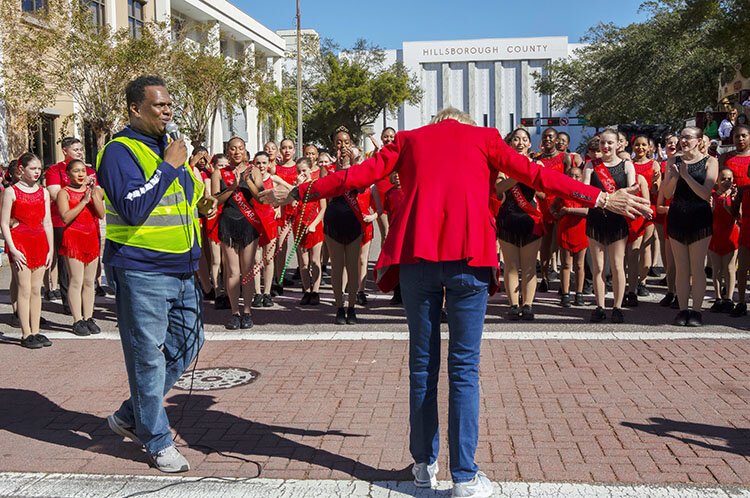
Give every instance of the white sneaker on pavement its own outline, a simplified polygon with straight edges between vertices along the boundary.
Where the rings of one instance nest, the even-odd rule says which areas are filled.
[[[493,488],[492,484],[483,472],[479,471],[471,481],[460,483],[454,483],[453,487],[452,496],[454,498],[487,498],[493,495]]]
[[[134,432],[135,428],[126,424],[126,423],[114,414],[107,417],[107,421],[110,428],[113,432],[125,438],[131,439],[133,441],[137,443],[142,444]]]
[[[168,473],[176,473],[185,472],[190,469],[189,463],[174,445],[172,445],[154,454],[149,454],[149,457],[154,467],[163,472]]]
[[[436,475],[438,471],[438,464],[436,462],[430,465],[426,463],[415,463],[412,468],[412,472],[414,476],[414,483],[417,488],[433,488],[437,487],[437,479]]]

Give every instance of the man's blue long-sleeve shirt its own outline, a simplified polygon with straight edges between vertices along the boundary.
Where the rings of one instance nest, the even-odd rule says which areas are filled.
[[[98,181],[118,215],[127,223],[133,225],[142,224],[157,205],[172,182],[177,179],[185,190],[186,198],[192,199],[194,188],[190,175],[184,166],[176,169],[166,162],[161,163],[152,177],[144,180],[144,174],[132,152],[121,143],[113,142],[106,146],[97,173]],[[200,256],[200,247],[197,236],[191,251],[179,254],[155,251],[123,245],[107,240],[105,245],[104,264],[123,268],[143,271],[167,273],[189,273],[197,270]],[[166,137],[153,137],[141,134],[127,126],[113,137],[133,138],[145,144],[161,158],[168,143]]]

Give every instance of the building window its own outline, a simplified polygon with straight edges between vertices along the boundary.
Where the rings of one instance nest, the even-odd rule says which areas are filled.
[[[128,0],[128,24],[130,35],[134,38],[140,38],[143,26],[144,26],[144,3],[139,0]]]
[[[22,12],[37,13],[46,13],[47,9],[47,0],[21,0]]]
[[[105,4],[104,0],[80,0],[83,7],[88,9],[90,13],[91,17],[91,21],[93,25],[98,26],[104,26],[105,22]]]
[[[29,127],[29,150],[39,157],[44,167],[51,165],[55,162],[55,143],[54,116],[44,114],[40,116],[39,122]]]

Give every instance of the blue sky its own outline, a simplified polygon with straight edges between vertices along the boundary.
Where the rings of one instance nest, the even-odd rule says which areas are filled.
[[[417,41],[538,36],[568,36],[571,42],[577,42],[588,28],[601,21],[624,25],[643,20],[648,16],[638,12],[642,0],[601,1],[597,0],[536,0],[532,1],[514,0],[411,0],[371,2],[332,0],[301,0],[302,27],[315,29],[324,38],[331,38],[345,48],[351,46],[356,39],[361,37],[386,49],[401,48],[402,41]],[[295,28],[295,0],[229,0],[245,12],[273,30]]]

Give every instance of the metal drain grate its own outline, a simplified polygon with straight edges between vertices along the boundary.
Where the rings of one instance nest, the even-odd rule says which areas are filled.
[[[193,370],[184,373],[176,383],[174,388],[187,391],[191,389],[191,378],[192,380],[192,391],[207,391],[227,389],[249,384],[255,381],[261,374],[254,370],[236,367],[225,367],[221,368],[215,368],[195,369],[193,378]]]

